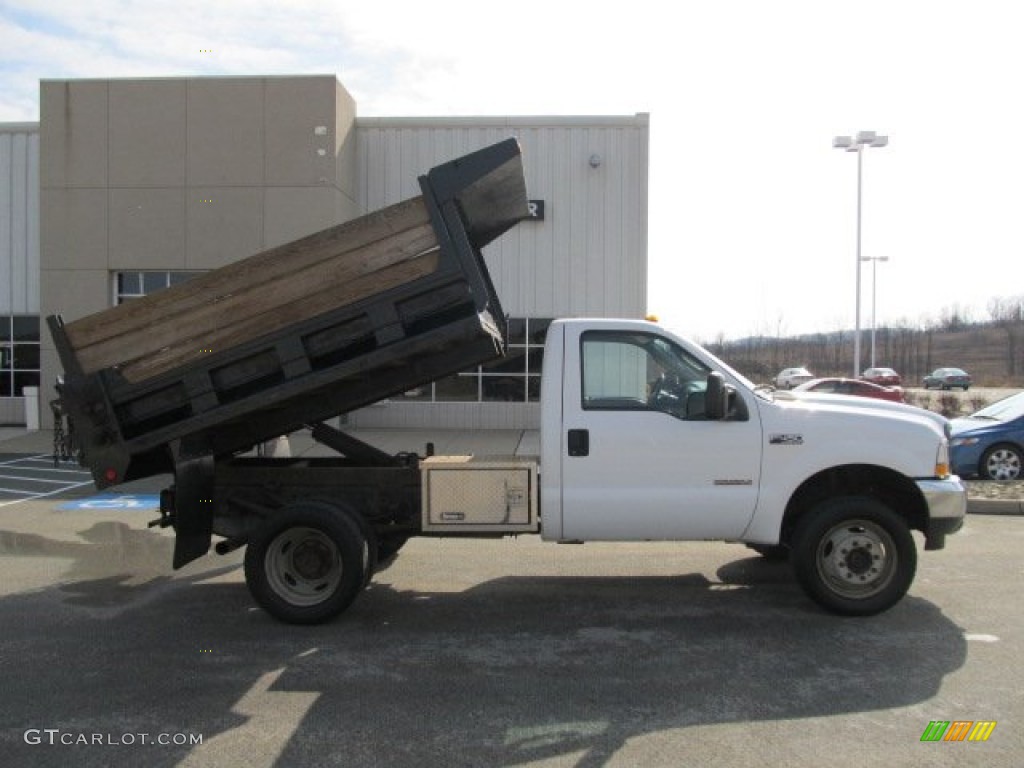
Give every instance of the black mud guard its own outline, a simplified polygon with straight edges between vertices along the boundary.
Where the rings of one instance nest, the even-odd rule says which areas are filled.
[[[178,461],[176,465],[173,522],[176,533],[172,568],[177,569],[207,553],[211,545],[215,504],[214,491],[215,487],[214,456],[207,455]]]

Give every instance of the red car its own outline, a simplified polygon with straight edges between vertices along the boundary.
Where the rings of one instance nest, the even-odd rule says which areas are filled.
[[[796,387],[794,391],[811,391],[826,394],[836,394],[878,398],[899,402],[904,402],[903,390],[898,387],[885,387],[867,381],[845,378],[822,378],[807,382]]]
[[[893,368],[879,367],[865,369],[861,378],[872,383],[884,386],[900,386],[902,382],[899,374]]]

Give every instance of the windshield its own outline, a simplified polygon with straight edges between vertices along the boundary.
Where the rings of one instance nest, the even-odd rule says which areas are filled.
[[[732,377],[738,382],[751,391],[759,390],[760,388],[747,378],[732,367],[713,354],[705,347],[698,345],[694,346],[699,346],[702,356],[706,358],[705,362],[710,363],[710,368],[721,371]]]
[[[756,390],[756,385],[736,370],[704,348],[700,348],[702,352],[712,363],[711,367],[717,370],[722,371],[733,377],[749,390]]]
[[[1021,417],[1024,413],[1024,392],[1022,392],[999,401],[978,411],[970,416],[974,418],[992,419],[1002,421],[1008,421]]]

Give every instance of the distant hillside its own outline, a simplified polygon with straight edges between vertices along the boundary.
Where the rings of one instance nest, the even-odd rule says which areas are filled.
[[[950,328],[883,328],[876,331],[876,365],[895,368],[904,379],[905,386],[919,386],[924,375],[939,367],[959,367],[969,372],[976,385],[990,387],[1024,387],[1024,325],[974,324]],[[852,330],[833,333],[774,338],[761,336],[708,345],[713,352],[755,382],[769,382],[783,367],[806,366],[817,376],[848,376],[852,374],[854,347]],[[864,330],[861,345],[861,370],[871,366],[870,330]]]

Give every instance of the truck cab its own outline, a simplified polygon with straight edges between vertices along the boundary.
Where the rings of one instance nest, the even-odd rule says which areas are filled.
[[[924,533],[927,549],[941,549],[946,535],[961,528],[966,504],[965,488],[949,471],[947,434],[934,415],[910,406],[879,405],[842,398],[777,397],[770,387],[757,387],[698,345],[644,320],[557,320],[548,331],[542,392],[542,536],[552,541],[625,540],[737,540],[768,554],[791,556],[799,580],[815,600],[835,611],[853,614],[873,613],[891,606],[909,588],[917,562],[911,529]]]
[[[731,371],[701,356],[654,324],[639,321],[570,320],[554,322],[548,332],[542,393],[543,536],[553,540],[623,540],[740,539],[756,510],[760,486],[762,427],[755,396]],[[727,412],[712,415],[708,379],[719,382],[719,397],[727,399]]]

